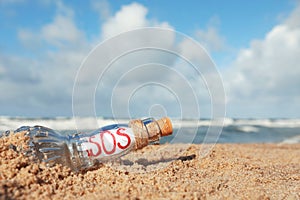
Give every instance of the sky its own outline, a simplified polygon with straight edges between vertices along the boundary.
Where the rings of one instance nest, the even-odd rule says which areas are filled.
[[[0,0],[0,116],[49,117],[81,115],[89,116],[94,115],[108,117],[136,117],[148,115],[161,115],[165,114],[176,117],[190,118],[197,117],[210,118],[219,108],[219,114],[227,117],[242,118],[300,118],[300,55],[300,2],[296,0],[239,1],[235,0],[223,1],[176,1],[164,0],[118,1],[92,0],[86,1],[52,0]],[[102,78],[99,74],[103,68],[104,60],[129,44],[131,48],[157,38],[158,45],[177,50],[191,60],[197,57],[189,41],[193,40],[204,48],[203,55],[211,59],[201,70],[201,76],[178,56],[163,52],[142,50],[121,58],[107,70]],[[127,32],[145,27],[154,27],[172,31],[134,37]],[[116,42],[118,34],[125,35],[126,41]],[[82,66],[88,63],[94,67],[85,72]],[[103,50],[101,55],[90,53],[98,49]],[[218,107],[218,102],[224,104],[226,111]],[[145,67],[148,63],[161,63],[149,65]],[[104,49],[105,44],[112,44]]]

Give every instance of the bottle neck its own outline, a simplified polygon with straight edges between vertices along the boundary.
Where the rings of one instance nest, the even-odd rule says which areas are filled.
[[[129,123],[129,127],[132,128],[133,132],[135,136],[136,143],[135,145],[135,149],[140,149],[148,145],[149,144],[151,144],[159,142],[161,131],[157,121],[152,118],[147,118],[143,120],[136,119],[138,120],[131,120]]]
[[[146,128],[148,134],[148,138],[149,144],[151,144],[159,142],[161,135],[161,129],[157,121],[153,118],[147,118],[141,121],[143,122],[143,123]]]

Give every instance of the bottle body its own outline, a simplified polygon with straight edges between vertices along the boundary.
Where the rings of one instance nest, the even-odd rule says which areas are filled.
[[[98,163],[102,163],[112,159],[120,157],[131,151],[135,148],[135,136],[131,128],[124,124],[114,124],[99,129],[88,134],[82,134],[75,136],[75,138],[71,139],[68,145],[72,156],[74,168],[78,168],[83,169],[92,167]]]
[[[70,167],[72,170],[77,171],[88,169],[93,167],[98,163],[102,163],[112,159],[120,157],[128,152],[136,149],[140,149],[150,144],[159,142],[160,137],[172,134],[172,126],[170,120],[167,118],[163,118],[157,121],[152,118],[148,118],[143,120],[132,120],[127,124],[115,124],[103,127],[89,133],[85,134],[63,135],[51,129],[40,126],[20,128],[20,130],[26,129],[27,134],[30,138],[30,150],[26,153],[32,155],[34,159],[37,159],[46,163],[51,166],[57,163]]]

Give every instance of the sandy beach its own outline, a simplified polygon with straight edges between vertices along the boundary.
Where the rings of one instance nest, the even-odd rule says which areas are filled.
[[[34,163],[20,152],[26,148],[27,139],[21,132],[7,137],[0,138],[0,199],[123,199],[300,199],[300,144],[281,145],[277,144],[217,144],[213,149],[210,154],[203,158],[199,154],[201,145],[170,144],[149,146],[136,152],[132,153],[113,163],[104,164],[93,170],[81,173],[75,173],[65,167],[58,165],[52,168],[46,167],[44,163]]]

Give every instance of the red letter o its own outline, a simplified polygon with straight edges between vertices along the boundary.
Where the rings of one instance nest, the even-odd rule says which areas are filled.
[[[109,131],[105,131],[101,132],[101,136],[100,134],[103,149],[106,154],[113,154],[115,152],[116,148],[116,140],[114,135]],[[113,147],[111,151],[108,151],[105,146],[105,144],[103,138],[103,137],[105,133],[106,133],[110,134],[113,140]]]

